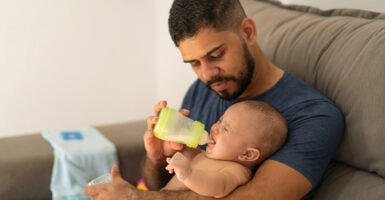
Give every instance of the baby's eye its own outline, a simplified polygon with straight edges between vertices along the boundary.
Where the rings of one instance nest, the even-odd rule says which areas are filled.
[[[226,126],[222,124],[220,124],[220,127],[222,131],[227,132],[228,132],[228,130]]]
[[[222,128],[224,132],[228,132],[228,129],[226,127],[222,126]]]

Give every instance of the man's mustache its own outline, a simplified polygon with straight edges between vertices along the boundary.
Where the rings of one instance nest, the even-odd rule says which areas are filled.
[[[231,76],[218,76],[216,77],[215,77],[212,79],[208,81],[207,80],[206,86],[210,88],[212,84],[223,81],[227,81],[231,80],[236,82],[237,81],[235,77]]]

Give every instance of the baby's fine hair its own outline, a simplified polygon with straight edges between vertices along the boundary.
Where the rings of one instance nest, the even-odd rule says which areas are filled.
[[[279,110],[270,104],[262,101],[247,100],[242,102],[252,110],[262,113],[260,116],[264,119],[262,119],[264,128],[263,138],[264,138],[262,143],[260,143],[262,160],[263,160],[270,156],[280,148],[285,142],[287,137],[288,131],[288,125],[286,120]]]

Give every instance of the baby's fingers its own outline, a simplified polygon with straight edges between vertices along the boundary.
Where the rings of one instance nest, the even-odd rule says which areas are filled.
[[[175,173],[174,172],[174,170],[172,166],[170,165],[168,165],[164,168],[171,174]]]

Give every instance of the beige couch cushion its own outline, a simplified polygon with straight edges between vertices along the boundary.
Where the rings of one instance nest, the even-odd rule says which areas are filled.
[[[338,10],[322,11],[315,8],[300,6],[291,6],[285,7],[276,3],[271,3],[267,1],[246,0],[242,1],[247,13],[255,20],[258,33],[258,43],[269,58],[275,64],[290,71],[322,92],[335,102],[342,110],[346,118],[346,134],[335,159],[347,164],[370,172],[374,172],[385,177],[385,49],[385,14],[374,13],[365,11],[342,9]]]

